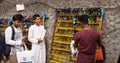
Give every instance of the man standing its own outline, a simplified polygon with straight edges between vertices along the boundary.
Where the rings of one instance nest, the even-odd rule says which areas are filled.
[[[46,63],[46,51],[44,38],[46,31],[47,30],[45,30],[43,25],[40,24],[42,23],[41,16],[39,14],[35,14],[33,17],[33,19],[35,23],[35,24],[30,27],[29,29],[28,36],[28,40],[32,43],[32,47],[33,55],[34,55],[33,62],[31,63]]]
[[[101,39],[100,38],[100,34],[96,31],[92,29],[91,28],[88,23],[89,23],[89,17],[86,15],[81,15],[78,19],[80,22],[81,27],[82,25],[83,30],[79,32],[76,33],[74,39],[75,43],[74,44],[74,48],[75,48],[79,47],[78,48],[77,63],[94,63],[95,54],[96,48],[96,43],[100,44]],[[80,44],[79,46],[77,45]]]
[[[18,63],[17,60],[16,56],[16,52],[23,51],[23,45],[25,44],[22,40],[22,35],[21,24],[23,20],[24,17],[20,14],[17,14],[13,16],[13,24],[10,26],[6,28],[5,33],[5,40],[6,44],[12,45],[11,46],[11,50],[9,58],[9,63]],[[14,32],[14,38],[13,36],[14,40],[11,39],[12,37],[13,32]],[[13,30],[14,30],[15,31],[13,31]]]

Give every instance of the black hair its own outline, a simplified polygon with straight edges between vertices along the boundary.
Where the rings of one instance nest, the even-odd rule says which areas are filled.
[[[33,19],[34,21],[37,17],[41,17],[40,16],[39,14],[35,14],[34,16],[33,14]]]
[[[89,20],[89,16],[87,15],[82,15],[78,17],[78,20],[84,24],[88,24]]]
[[[13,21],[19,20],[18,21],[22,22],[24,18],[21,14],[17,14],[12,17],[13,19]]]

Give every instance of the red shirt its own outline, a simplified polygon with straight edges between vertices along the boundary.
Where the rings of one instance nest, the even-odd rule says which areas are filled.
[[[76,33],[74,38],[75,42],[75,44],[80,44],[80,46],[78,46],[78,55],[77,59],[78,63],[81,63],[79,62],[83,63],[82,62],[84,63],[84,62],[85,61],[85,62],[86,63],[87,63],[88,63],[91,61],[93,60],[94,62],[94,58],[96,46],[97,41],[99,43],[101,41],[100,36],[100,34],[96,31],[92,29],[89,30],[83,30],[79,32]],[[83,60],[84,60],[84,61],[81,61]],[[87,62],[86,62],[86,61],[89,61]],[[91,62],[91,63],[92,63],[93,62]]]

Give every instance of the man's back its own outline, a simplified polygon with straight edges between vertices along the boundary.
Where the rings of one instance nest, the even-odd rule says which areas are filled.
[[[95,53],[96,43],[99,42],[100,42],[100,36],[98,32],[94,30],[90,29],[91,30],[83,30],[77,33],[76,32],[75,39],[75,43],[81,44],[80,45],[78,48],[79,54],[82,54],[85,55],[83,54],[88,55],[94,55]]]
[[[77,63],[94,63],[95,51],[96,47],[96,43],[98,43],[100,46],[100,34],[96,31],[90,28],[92,27],[89,25],[89,16],[87,15],[82,15],[78,17],[78,19],[80,22],[80,24],[83,29],[83,30],[77,33],[76,34],[74,39],[75,41],[74,47],[76,47],[74,48],[78,47],[78,49],[79,53],[78,51]],[[77,46],[79,42],[80,46],[79,47]]]

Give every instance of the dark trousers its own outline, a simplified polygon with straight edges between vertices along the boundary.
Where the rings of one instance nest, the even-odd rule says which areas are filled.
[[[3,57],[2,54],[3,56],[3,51],[4,49],[3,48],[4,44],[1,32],[0,34],[0,61],[1,61]]]
[[[2,54],[3,56],[3,49],[1,45],[0,47],[0,62],[3,58]]]

